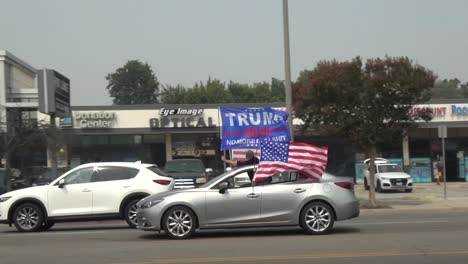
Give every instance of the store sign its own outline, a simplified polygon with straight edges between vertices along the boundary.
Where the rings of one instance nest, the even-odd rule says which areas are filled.
[[[116,114],[113,112],[76,112],[75,115],[75,119],[79,127],[84,129],[97,128],[109,128],[113,127],[113,124],[116,118]]]
[[[468,108],[467,106],[463,106],[451,105],[452,115],[463,116],[468,115]]]
[[[197,109],[199,108],[189,109],[185,108],[169,109],[161,108],[160,111],[160,115],[164,117],[166,117],[170,115],[191,115],[195,116],[203,114],[204,110],[205,109]]]
[[[416,107],[413,109],[417,112],[429,111],[435,116],[445,116],[447,112],[447,108],[445,107]]]
[[[194,127],[199,128],[212,127],[216,127],[214,122],[213,117],[208,117],[204,116],[204,109],[193,108],[193,109],[182,108],[172,109],[161,108],[159,111],[160,115],[160,118],[154,118],[150,119],[150,128],[186,128]]]

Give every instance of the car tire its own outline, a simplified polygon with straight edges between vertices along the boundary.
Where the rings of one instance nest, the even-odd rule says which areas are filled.
[[[364,179],[364,188],[365,190],[369,190],[370,188],[367,182],[367,179]]]
[[[55,224],[55,222],[51,221],[46,221],[48,222],[43,222],[43,223],[40,229],[42,231],[46,231],[53,227]]]
[[[44,222],[44,214],[42,210],[38,205],[31,203],[24,203],[19,206],[14,210],[13,217],[13,222],[18,231],[23,232],[35,232],[40,230]]]
[[[182,206],[178,206],[171,208],[164,214],[163,219],[163,228],[168,237],[172,239],[186,239],[192,236],[195,231],[197,224],[197,220],[194,212],[190,209],[186,207]]]
[[[405,189],[405,190],[406,193],[410,193],[414,190],[412,189]]]
[[[134,228],[137,226],[137,203],[141,200],[139,199],[134,199],[130,201],[129,201],[125,207],[124,210],[124,217],[129,227]]]
[[[333,209],[327,204],[322,202],[313,202],[306,205],[303,209],[300,216],[300,222],[301,226],[307,233],[316,235],[325,234],[329,232],[333,227],[335,221],[335,217]]]
[[[383,192],[382,191],[380,180],[377,180],[376,186],[375,187],[375,191],[379,193]]]

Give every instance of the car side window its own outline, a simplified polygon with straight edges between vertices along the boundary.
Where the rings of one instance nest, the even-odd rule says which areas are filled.
[[[138,174],[139,170],[134,168],[121,167],[115,166],[102,166],[97,169],[93,180],[95,182],[112,181],[123,180],[127,180],[133,178]]]
[[[65,184],[69,185],[72,184],[76,184],[89,183],[91,182],[94,169],[93,167],[87,167],[89,168],[85,168],[77,170],[68,175],[64,178]]]
[[[229,186],[229,189],[234,189],[238,188],[251,187],[252,185],[252,183],[249,176],[249,172],[253,173],[253,171],[246,171],[232,176],[228,178],[221,182],[228,182]],[[216,186],[215,189],[217,189],[220,187]]]

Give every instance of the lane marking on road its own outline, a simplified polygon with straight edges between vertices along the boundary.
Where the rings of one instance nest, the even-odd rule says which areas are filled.
[[[451,221],[445,220],[428,220],[426,221],[399,221],[375,222],[349,222],[345,224],[360,225],[385,225],[404,224],[416,224],[435,223],[447,223]]]
[[[360,253],[335,253],[327,254],[305,255],[274,256],[246,256],[240,257],[198,258],[174,259],[163,259],[145,262],[132,262],[126,264],[160,264],[165,263],[169,264],[178,263],[202,263],[225,262],[241,262],[264,261],[296,260],[330,259],[348,259],[355,258],[378,257],[391,257],[414,256],[437,256],[460,255],[468,255],[468,251],[441,251],[437,252],[382,252]]]

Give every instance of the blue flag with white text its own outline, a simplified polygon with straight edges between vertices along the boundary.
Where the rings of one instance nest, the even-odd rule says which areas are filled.
[[[220,109],[222,122],[222,141],[221,150],[226,150],[244,148],[258,148],[260,145],[260,139],[268,138],[270,140],[278,142],[290,142],[290,134],[287,120],[289,116],[288,112],[274,109],[270,107],[262,108],[229,108],[221,107]]]

